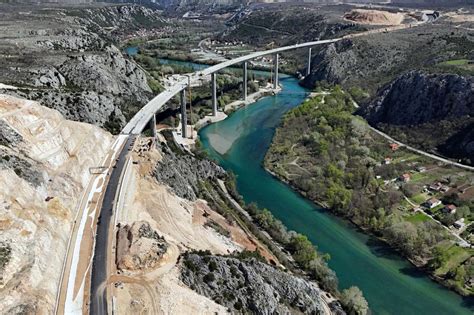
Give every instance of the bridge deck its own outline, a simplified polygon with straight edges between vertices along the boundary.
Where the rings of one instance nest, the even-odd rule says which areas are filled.
[[[188,81],[185,79],[178,82],[161,93],[154,98],[141,109],[127,124],[122,131],[123,134],[137,134],[141,133],[156,112],[157,112],[173,97],[188,86]],[[209,75],[230,66],[238,64],[263,56],[301,48],[310,47],[318,45],[333,43],[341,40],[343,38],[335,38],[337,39],[326,40],[322,40],[286,46],[269,50],[261,51],[229,60],[215,65],[205,69],[194,73],[190,75],[193,81],[202,76]]]

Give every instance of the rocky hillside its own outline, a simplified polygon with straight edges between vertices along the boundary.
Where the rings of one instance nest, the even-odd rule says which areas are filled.
[[[313,48],[314,56],[312,60],[311,74],[302,82],[308,87],[314,87],[317,81],[325,80],[331,83],[341,84],[348,89],[354,87],[360,88],[371,95],[375,95],[377,90],[394,79],[401,74],[414,69],[423,69],[427,71],[439,73],[440,72],[469,74],[469,70],[448,66],[444,62],[449,60],[466,59],[472,59],[474,48],[474,37],[471,32],[460,28],[454,28],[442,19],[436,23],[388,33],[382,33],[345,40],[326,46],[318,46]]]
[[[4,90],[2,92],[40,101],[42,105],[56,109],[69,119],[95,124],[117,133],[128,118],[150,99],[153,94],[144,71],[132,61],[125,58],[113,43],[120,40],[125,34],[152,26],[159,27],[164,23],[158,12],[138,6],[95,6],[78,8],[42,10],[34,8],[25,14],[19,8],[2,4],[0,17],[4,22],[0,27],[0,55],[4,56],[0,62],[0,82],[18,87],[17,90]],[[17,26],[21,19],[21,27]]]
[[[359,114],[366,118],[370,124],[381,128],[396,136],[400,140],[415,144],[429,151],[437,151],[450,157],[470,159],[470,163],[474,162],[474,135],[473,131],[474,119],[474,77],[451,74],[429,74],[418,71],[412,71],[400,76],[378,92],[376,98],[360,109]]]
[[[352,32],[365,31],[365,27],[343,21],[340,16],[344,13],[344,10],[332,7],[331,9],[317,8],[313,9],[307,8],[291,7],[282,5],[282,7],[272,6],[259,10],[250,11],[235,17],[231,22],[232,26],[222,35],[221,40],[230,41],[242,41],[252,45],[264,47],[268,49],[273,45],[274,47],[294,44],[298,42],[303,42],[340,36]]]
[[[150,224],[146,221],[139,221],[129,225],[120,226],[120,227],[117,233],[117,267],[120,269],[136,270],[147,269],[155,267],[167,249],[168,245],[164,238],[151,228]]]
[[[5,314],[20,313],[52,313],[69,235],[75,218],[77,202],[90,177],[89,168],[100,164],[112,141],[112,136],[98,127],[66,120],[59,112],[41,106],[37,103],[0,94],[0,196],[0,224],[2,232],[0,236],[0,311]]]
[[[158,181],[171,187],[176,195],[183,198],[194,201],[199,193],[199,186],[201,182],[208,179],[212,179],[223,176],[225,171],[221,167],[206,159],[200,160],[188,154],[179,155],[174,152],[167,146],[161,147],[163,157],[157,164],[153,174]]]
[[[465,116],[474,116],[474,77],[468,76],[465,77],[453,74],[428,74],[418,71],[412,71],[398,77],[398,78],[379,91],[375,99],[365,106],[360,112],[371,124],[381,123],[379,122],[396,125],[416,125],[424,123]]]
[[[316,284],[285,272],[258,261],[254,258],[243,260],[231,257],[215,256],[204,253],[186,253],[183,258],[183,266],[181,276],[183,282],[197,292],[212,299],[218,303],[230,309],[231,313],[245,312],[256,314],[324,314],[329,308],[323,301],[322,293]],[[345,314],[338,307],[339,314]]]

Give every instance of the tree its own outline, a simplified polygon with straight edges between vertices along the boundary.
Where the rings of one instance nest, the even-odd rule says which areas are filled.
[[[291,239],[289,245],[289,249],[292,255],[296,262],[305,268],[307,268],[310,262],[317,257],[317,254],[315,248],[305,235],[299,234],[295,234]]]
[[[361,291],[358,287],[353,286],[349,288],[342,291],[341,302],[344,307],[349,314],[354,315],[363,315],[367,314],[369,309],[368,304]]]

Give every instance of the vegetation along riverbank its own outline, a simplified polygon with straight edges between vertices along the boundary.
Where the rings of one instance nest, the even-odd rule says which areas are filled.
[[[432,277],[461,294],[467,296],[473,296],[473,251],[470,247],[471,214],[474,207],[473,199],[468,194],[474,173],[440,163],[412,153],[392,144],[371,130],[365,120],[353,115],[354,105],[351,95],[337,86],[326,91],[320,90],[318,95],[288,112],[277,130],[265,159],[265,167],[311,200],[327,206],[334,213],[350,220],[360,227],[384,240],[417,266],[427,271]]]

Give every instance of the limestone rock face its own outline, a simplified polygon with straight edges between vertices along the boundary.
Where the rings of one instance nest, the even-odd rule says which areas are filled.
[[[397,78],[384,88],[379,91],[375,99],[362,109],[360,113],[371,123],[385,123],[397,125],[413,125],[450,118],[465,116],[474,116],[474,77],[470,76],[462,76],[454,74],[427,74],[420,71],[411,71]]]
[[[95,124],[117,134],[128,119],[154,96],[147,82],[147,74],[131,59],[125,58],[117,47],[110,44],[120,42],[132,33],[166,25],[161,12],[136,5],[108,5],[93,7],[72,7],[67,9],[45,10],[34,7],[26,19],[21,12],[0,12],[0,19],[3,23],[0,27],[0,54],[11,57],[2,59],[0,70],[0,82],[20,88],[0,90],[1,93],[39,101],[42,105],[58,110],[68,119]]]
[[[153,268],[159,263],[160,259],[166,251],[168,247],[167,242],[157,232],[153,230],[148,222],[144,221],[134,222],[131,226],[129,225],[121,226],[117,234],[117,266],[119,269],[136,270],[141,270]]]
[[[304,81],[305,86],[314,86],[317,81],[325,80],[334,83],[341,83],[346,73],[351,73],[355,69],[358,62],[357,56],[353,48],[353,43],[349,40],[343,40],[343,41],[328,45],[325,49],[321,50],[312,60],[312,65],[314,65],[311,70],[311,74]]]
[[[430,151],[462,161],[468,164],[474,164],[474,76],[462,76],[454,74],[429,74],[419,71],[411,71],[398,77],[379,91],[374,99],[360,109],[358,113],[367,119],[369,123],[378,127],[406,142],[418,147],[426,151]]]
[[[157,165],[153,174],[158,181],[171,187],[174,193],[180,197],[190,200],[196,200],[199,189],[198,186],[200,181],[223,175],[225,171],[219,166],[208,160],[201,160],[187,154],[183,155],[177,155],[165,145],[161,148],[162,159]]]
[[[35,69],[30,72],[35,75],[34,80],[34,86],[41,87],[48,87],[57,89],[65,85],[66,83],[64,76],[60,73],[53,67],[50,68],[46,67],[45,68]]]
[[[85,90],[94,90],[97,92],[117,94],[121,93],[126,94],[135,94],[143,100],[143,92],[152,92],[147,83],[145,73],[138,68],[136,64],[124,58],[118,49],[114,46],[110,46],[105,49],[105,54],[101,55],[92,55],[86,54],[74,57],[64,63],[60,68],[61,72],[65,75],[69,82]]]
[[[69,237],[82,193],[90,178],[89,167],[100,166],[113,140],[111,135],[97,127],[82,123],[68,121],[57,111],[41,106],[36,102],[0,94],[0,269],[0,313],[9,314],[25,313],[30,314],[49,314],[54,313],[55,300]]]
[[[288,314],[293,313],[320,314],[324,313],[321,291],[315,283],[300,278],[253,259],[242,260],[235,258],[192,253],[184,255],[182,272],[181,277],[183,282],[199,293],[213,299],[218,303],[227,307],[232,311],[246,310],[254,314]]]

